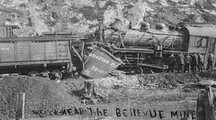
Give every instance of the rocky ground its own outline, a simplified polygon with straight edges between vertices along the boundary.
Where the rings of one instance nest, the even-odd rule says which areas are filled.
[[[84,79],[67,79],[60,82],[53,81],[48,79],[14,75],[5,77],[0,81],[0,99],[1,113],[0,119],[5,120],[8,118],[14,118],[15,114],[15,110],[16,98],[17,93],[22,92],[26,93],[25,117],[28,118],[55,117],[57,114],[49,114],[44,111],[48,110],[63,109],[63,108],[74,107],[99,106],[99,108],[102,106],[109,106],[109,109],[114,109],[118,105],[120,109],[123,106],[131,107],[135,107],[146,106],[146,108],[150,107],[163,108],[166,110],[177,109],[183,109],[185,106],[189,109],[195,109],[196,101],[198,94],[203,88],[194,84],[197,83],[201,80],[205,80],[209,79],[214,80],[216,74],[208,73],[190,74],[164,73],[159,74],[144,74],[132,76],[111,77],[103,78],[104,79],[87,80],[94,84],[93,95],[89,96],[87,92],[85,92],[84,85]],[[182,106],[178,105],[181,103]],[[165,115],[168,113],[164,113]],[[85,117],[81,118],[84,119]]]
[[[122,20],[126,27],[131,20],[133,27],[138,27],[140,21],[144,21],[149,23],[154,28],[155,23],[164,23],[168,26],[171,25],[175,25],[183,22],[202,23],[211,23],[215,22],[215,0],[51,0],[47,1],[41,0],[0,0],[0,17],[2,24],[15,24],[21,27],[20,29],[15,31],[17,36],[31,36],[40,35],[44,32],[65,31],[70,31],[74,33],[79,32],[86,32],[95,31],[99,23],[103,22],[107,26],[111,23],[117,18]],[[6,22],[4,21],[6,18]]]

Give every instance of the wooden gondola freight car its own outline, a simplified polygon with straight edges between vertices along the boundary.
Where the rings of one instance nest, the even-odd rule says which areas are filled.
[[[15,37],[12,35],[12,29],[7,29],[11,27],[0,26],[1,30],[0,43],[0,74],[11,73],[18,73],[28,75],[30,75],[39,76],[37,75],[49,77],[54,79],[55,78],[61,79],[63,75],[63,73],[71,73],[73,66],[71,58],[70,48],[71,44],[75,43],[75,41],[79,40],[80,37],[70,36],[66,37],[56,36],[51,36],[29,37]]]

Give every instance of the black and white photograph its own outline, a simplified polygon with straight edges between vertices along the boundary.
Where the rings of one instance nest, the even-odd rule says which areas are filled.
[[[216,17],[216,0],[0,0],[0,120],[216,120]]]

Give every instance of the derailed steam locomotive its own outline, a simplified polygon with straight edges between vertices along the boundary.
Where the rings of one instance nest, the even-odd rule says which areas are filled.
[[[177,27],[173,27],[170,29],[165,29],[165,25],[161,24],[156,25],[156,29],[148,29],[148,25],[144,24],[144,28],[141,24],[141,29],[129,29],[125,31],[124,29],[116,31],[119,27],[114,25],[114,31],[108,33],[104,39],[107,42],[115,45],[113,52],[114,56],[121,58],[125,64],[120,66],[119,69],[124,70],[128,70],[136,73],[149,72],[157,72],[162,71],[167,69],[168,60],[168,56],[172,54],[176,55],[181,52],[184,54],[197,52],[201,53],[203,61],[207,61],[207,55],[211,52],[216,55],[216,29],[213,25],[211,26],[205,27],[202,25],[198,25],[194,26],[184,25],[185,26],[180,25]]]

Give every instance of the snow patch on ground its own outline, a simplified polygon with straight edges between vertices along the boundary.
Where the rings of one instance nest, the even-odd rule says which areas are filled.
[[[97,4],[93,1],[95,0],[72,0],[71,2],[75,7],[80,8],[87,6],[89,6],[93,7]]]
[[[48,32],[49,31],[48,27],[44,22],[42,19],[39,19],[40,13],[36,11],[37,6],[33,5],[31,5],[29,11],[31,17],[34,23],[33,29],[37,32],[38,35],[40,35],[44,32]]]
[[[12,4],[17,5],[24,3],[28,3],[28,0],[13,0]]]
[[[211,10],[203,9],[204,11],[209,13],[212,14],[216,15],[216,11],[215,10]]]
[[[159,0],[145,0],[148,2],[154,3],[158,1]]]
[[[119,15],[117,10],[114,8],[110,6],[109,5],[103,15],[104,19],[104,24],[107,25],[108,25],[114,22],[115,18],[121,17],[117,15]]]
[[[127,11],[128,13],[126,15],[126,19],[132,22],[132,27],[135,28],[139,28],[140,22],[143,21],[143,17],[144,17],[146,13],[146,9],[148,5],[146,2],[137,2],[134,7],[133,7]]]
[[[216,7],[216,3],[212,3],[212,5]]]
[[[98,1],[98,4],[100,8],[103,8],[107,2],[108,1]]]
[[[164,7],[168,7],[169,5],[166,0],[161,0],[158,2],[164,6]]]

